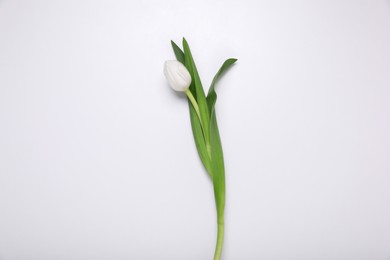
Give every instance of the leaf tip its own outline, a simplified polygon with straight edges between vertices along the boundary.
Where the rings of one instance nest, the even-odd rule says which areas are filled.
[[[187,45],[185,46],[188,46],[188,43],[186,39],[185,38],[185,37],[182,38],[183,46]]]

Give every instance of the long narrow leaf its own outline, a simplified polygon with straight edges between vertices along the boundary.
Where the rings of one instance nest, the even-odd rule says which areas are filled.
[[[218,222],[223,221],[224,210],[225,204],[225,174],[223,154],[221,142],[215,112],[211,116],[210,126],[211,144],[212,169],[212,178],[213,182],[216,205],[217,210]]]
[[[217,122],[216,118],[215,107],[217,96],[215,89],[215,85],[220,78],[238,59],[227,59],[223,64],[215,76],[210,87],[207,97],[207,101],[210,115],[210,132],[211,152],[213,185],[214,187],[214,193],[216,205],[218,221],[218,225],[223,225],[224,221],[225,193],[225,174],[223,154],[222,146]]]
[[[206,144],[209,143],[210,138],[209,127],[209,122],[210,124],[209,117],[210,119],[209,111],[204,91],[201,82],[196,66],[194,61],[187,41],[183,37],[183,45],[185,57],[185,65],[189,71],[192,77],[193,82],[190,85],[194,87],[196,95],[196,100],[199,106],[200,115],[203,128],[203,132],[206,142]],[[191,91],[191,86],[190,89]]]
[[[189,102],[190,115],[191,125],[195,143],[198,153],[203,165],[205,168],[210,177],[212,177],[212,172],[211,161],[208,153],[206,144],[204,139],[201,125],[197,114],[191,103]]]
[[[212,114],[214,109],[217,97],[216,91],[215,90],[215,86],[218,81],[221,77],[221,76],[238,60],[234,58],[230,58],[225,61],[219,70],[214,77],[214,78],[210,86],[207,97],[207,101],[210,115]]]
[[[226,71],[238,60],[235,58],[230,58],[226,60],[221,67],[214,77],[212,83],[211,82],[210,88],[208,93],[215,91],[215,86],[217,82]]]
[[[193,106],[190,101],[188,101],[189,105],[191,125],[195,143],[199,156],[208,174],[211,176],[212,169],[211,168],[211,162],[208,154],[207,147],[205,142],[201,125],[200,120]],[[172,41],[171,40],[172,47],[177,60],[183,63],[183,65],[185,61],[185,57],[184,53],[177,44]]]

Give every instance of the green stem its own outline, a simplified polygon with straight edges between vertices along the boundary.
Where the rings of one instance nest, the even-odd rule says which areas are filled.
[[[211,148],[209,144],[207,143],[206,136],[206,130],[203,123],[202,122],[201,114],[200,113],[199,106],[196,100],[191,92],[188,87],[188,89],[184,91],[193,106],[196,112],[200,122],[206,144],[209,157],[211,158]]]
[[[189,99],[195,110],[199,118],[200,122],[202,122],[201,120],[199,108],[198,104],[195,99],[188,87],[187,91],[186,89],[185,92],[185,93]]]
[[[216,247],[215,251],[214,260],[220,260],[221,258],[223,245],[224,235],[224,219],[223,216],[221,220],[220,218],[218,221],[218,230]]]

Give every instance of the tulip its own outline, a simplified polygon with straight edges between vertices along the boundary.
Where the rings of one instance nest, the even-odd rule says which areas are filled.
[[[227,59],[223,64],[215,76],[209,89],[207,96],[205,94],[189,47],[187,42],[183,37],[183,47],[184,51],[172,41],[171,42],[177,61],[166,61],[164,67],[164,73],[170,85],[174,90],[184,92],[192,105],[190,108],[190,114],[191,122],[195,143],[201,160],[213,183],[215,202],[216,202],[217,220],[218,227],[217,232],[217,238],[214,256],[214,260],[220,260],[222,253],[224,233],[224,218],[225,196],[225,174],[222,147],[217,124],[215,110],[216,96],[215,85],[223,73],[236,62],[236,59]],[[190,89],[191,84],[191,78],[195,79]],[[183,64],[188,68],[192,68],[190,73]],[[196,94],[196,100],[192,93]]]
[[[191,76],[189,72],[185,66],[180,62],[175,60],[170,60],[165,62],[164,67],[164,72],[165,76],[167,79],[170,86],[176,91],[185,92],[189,87],[191,83]]]

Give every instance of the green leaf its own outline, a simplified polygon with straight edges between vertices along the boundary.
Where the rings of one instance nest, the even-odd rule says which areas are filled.
[[[208,174],[211,176],[212,172],[211,165],[211,163],[207,149],[200,120],[193,106],[189,100],[188,101],[189,105],[191,125],[195,143],[199,156]],[[185,60],[185,56],[183,51],[180,48],[175,42],[171,41],[172,47],[176,57],[176,59],[184,64]]]
[[[212,176],[217,213],[218,220],[218,224],[223,225],[224,221],[225,193],[225,174],[223,154],[222,146],[217,122],[216,118],[215,107],[217,96],[215,89],[215,85],[221,77],[237,60],[232,58],[225,61],[215,76],[212,82],[207,96],[207,100],[210,116],[210,138],[211,154]]]
[[[195,143],[198,153],[203,165],[205,168],[210,177],[212,177],[212,170],[210,158],[207,149],[206,143],[204,139],[203,132],[199,119],[199,118],[191,102],[189,102],[190,115],[191,125]]]
[[[217,212],[218,222],[223,222],[224,218],[225,196],[225,174],[223,154],[221,141],[218,128],[215,111],[211,116],[210,125],[211,149],[212,173],[212,178]]]
[[[177,60],[184,64],[185,62],[185,57],[184,53],[177,44],[173,41],[171,41],[171,43],[175,56]]]
[[[210,116],[210,118],[212,114],[214,109],[217,97],[216,91],[215,90],[215,86],[218,81],[222,76],[222,75],[238,60],[234,58],[230,58],[225,61],[219,70],[214,77],[214,78],[211,84],[209,91],[208,90],[207,100]]]
[[[194,61],[187,41],[183,37],[183,44],[185,59],[185,65],[190,73],[192,78],[192,82],[190,87],[190,91],[195,94],[195,98],[198,104],[200,113],[201,121],[204,137],[206,144],[209,143],[210,139],[209,126],[210,122],[209,118],[209,111],[204,91],[201,82],[196,66]]]

